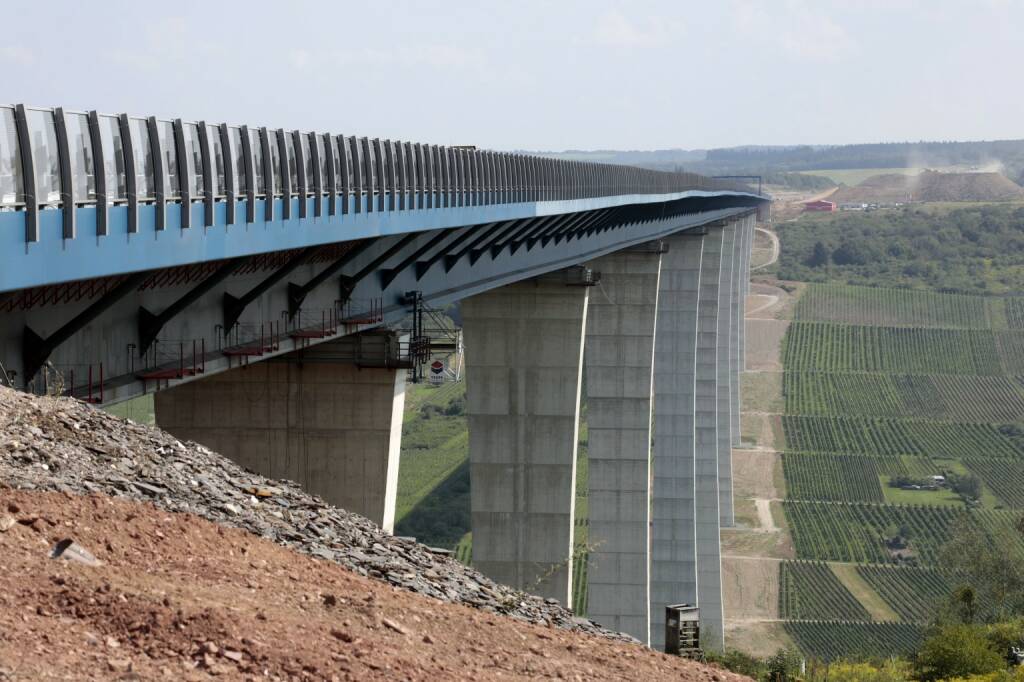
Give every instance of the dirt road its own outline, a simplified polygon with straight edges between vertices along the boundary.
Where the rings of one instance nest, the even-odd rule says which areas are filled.
[[[765,262],[751,267],[750,270],[755,271],[768,267],[777,262],[780,251],[780,243],[778,237],[775,232],[764,228],[757,227],[755,231],[765,234],[771,242],[771,257]]]

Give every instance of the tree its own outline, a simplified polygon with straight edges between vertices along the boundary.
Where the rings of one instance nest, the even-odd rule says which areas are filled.
[[[977,500],[980,499],[982,492],[982,482],[977,476],[970,474],[964,475],[951,475],[950,485],[954,492],[964,497]]]
[[[805,263],[810,267],[815,268],[821,267],[828,264],[832,256],[831,252],[821,241],[817,241],[814,245],[812,252]]]
[[[844,240],[836,250],[832,254],[832,259],[835,264],[840,265],[865,265],[872,261],[878,255],[869,243],[850,240]]]
[[[802,660],[798,653],[780,648],[776,654],[767,660],[768,676],[769,682],[785,682],[789,680],[795,680],[800,674],[801,664]]]
[[[978,626],[960,624],[941,627],[924,642],[915,659],[915,671],[919,679],[928,682],[989,673],[1004,669],[1006,664],[1003,655],[996,651]]]
[[[950,619],[963,623],[966,616],[981,622],[994,622],[1024,615],[1024,562],[1018,561],[1015,554],[1008,550],[1020,542],[1020,533],[1017,529],[991,530],[989,534],[981,533],[969,517],[965,516],[953,526],[950,539],[942,548],[942,564],[954,574],[961,576],[961,589],[950,604]],[[970,588],[974,608],[965,609],[963,587]]]

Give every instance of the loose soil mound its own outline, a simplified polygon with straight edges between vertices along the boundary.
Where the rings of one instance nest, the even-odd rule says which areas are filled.
[[[531,622],[629,639],[626,635],[615,634],[584,618],[578,618],[554,600],[547,601],[493,582],[478,572],[408,539],[392,537],[367,519],[332,506],[287,481],[268,480],[195,443],[183,443],[159,429],[142,426],[70,399],[38,398],[0,387],[0,482],[21,489],[39,489],[86,494],[94,492],[149,501],[169,511],[189,512],[218,523],[234,526],[319,558],[333,560],[356,572],[425,595],[519,618]]]
[[[0,490],[0,679],[205,679],[216,674],[224,679],[486,679],[507,678],[740,680],[744,678],[624,642],[535,625],[418,595],[356,574],[335,563],[302,555],[236,528],[227,528],[185,513],[171,513],[149,504],[97,495]],[[53,546],[68,538],[96,557],[99,566],[50,557]]]
[[[903,203],[912,201],[925,202],[998,201],[1018,200],[1024,198],[1024,188],[999,173],[950,173],[925,171],[917,175],[885,174],[869,177],[855,187],[843,187],[829,199],[838,203]]]

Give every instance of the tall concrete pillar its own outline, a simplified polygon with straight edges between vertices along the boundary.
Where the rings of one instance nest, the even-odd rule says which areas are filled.
[[[724,645],[724,624],[721,575],[718,446],[718,316],[724,227],[710,227],[705,237],[699,289],[695,390],[695,493],[698,604],[700,611],[701,639],[703,648],[721,650]]]
[[[575,479],[584,332],[586,327],[588,287],[568,285],[563,272],[494,289],[462,301],[465,346],[471,487],[471,524],[473,535],[473,564],[483,573],[500,582],[569,604],[571,595]]]
[[[739,372],[745,371],[746,346],[745,341],[746,322],[745,313],[746,297],[749,293],[751,284],[750,269],[753,246],[756,234],[756,216],[748,216],[748,222],[746,230],[747,240],[743,248],[742,293],[739,334],[739,343],[740,353]]]
[[[730,346],[730,378],[729,401],[731,444],[735,447],[741,446],[740,383],[740,374],[742,370],[740,364],[745,295],[744,271],[745,267],[744,249],[747,245],[749,239],[747,217],[736,223],[733,256],[733,285],[732,283],[730,314],[732,323],[730,331],[732,340]],[[733,526],[735,516],[731,516],[727,524],[723,516],[723,525]]]
[[[665,607],[674,603],[697,604],[697,565],[695,499],[695,426],[694,422],[698,304],[704,235],[681,233],[665,239],[668,249],[662,258],[656,328],[654,395],[654,427],[651,538],[650,637],[651,647],[661,650],[664,646]]]
[[[192,439],[265,476],[292,480],[334,505],[364,515],[389,532],[393,531],[405,389],[405,370],[364,368],[330,358],[331,346],[346,340],[315,346],[319,359],[291,354],[280,359],[255,363],[155,393],[156,423],[180,439]]]
[[[742,269],[737,252],[737,244],[742,241],[739,221],[726,224],[722,229],[722,250],[718,302],[717,361],[717,428],[720,526],[725,527],[734,526],[732,470],[732,401],[734,386],[733,382],[734,370],[738,361],[737,328],[734,317],[736,286],[736,273]]]
[[[587,331],[585,348],[588,440],[588,616],[614,630],[627,632],[645,644],[649,643],[650,458],[651,454],[652,386],[661,250],[661,243],[609,255],[587,264],[601,275],[600,284],[591,291],[587,313]]]

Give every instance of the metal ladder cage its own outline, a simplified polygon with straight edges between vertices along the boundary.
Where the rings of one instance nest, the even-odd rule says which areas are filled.
[[[688,604],[677,604],[665,606],[665,653],[687,657],[703,659],[703,651],[700,646],[699,607]]]

